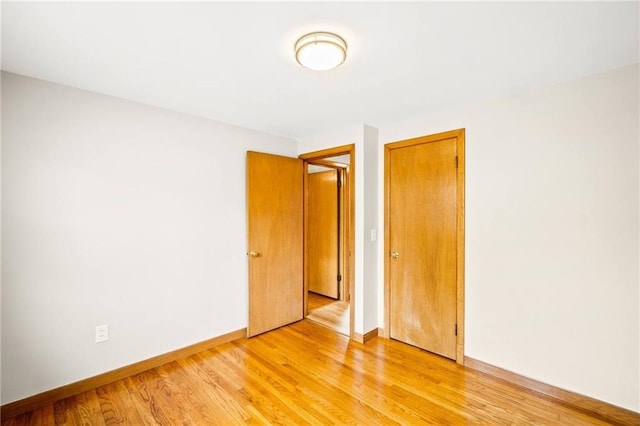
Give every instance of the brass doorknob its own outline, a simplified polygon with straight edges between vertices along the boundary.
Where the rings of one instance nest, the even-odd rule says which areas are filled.
[[[399,254],[397,251],[393,251],[392,253],[391,251],[391,257],[395,259],[399,258],[400,255]]]
[[[249,254],[248,255],[252,257],[259,257],[260,255],[260,253],[256,251],[251,251],[247,253]]]

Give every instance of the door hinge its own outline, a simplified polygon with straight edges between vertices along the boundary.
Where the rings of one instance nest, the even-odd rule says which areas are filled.
[[[459,160],[458,156],[456,156],[455,159],[455,167],[458,168]]]
[[[337,276],[337,281],[340,282],[342,281],[342,276],[340,275]]]
[[[455,334],[457,337],[458,333],[458,326],[459,325],[455,324]]]

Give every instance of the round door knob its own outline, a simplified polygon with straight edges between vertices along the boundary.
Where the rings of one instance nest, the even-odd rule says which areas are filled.
[[[393,251],[392,253],[391,251],[391,257],[395,259],[399,258],[400,255],[399,254],[397,251]]]
[[[251,251],[247,254],[249,254],[249,256],[254,257],[259,257],[260,255],[260,253],[256,251]]]

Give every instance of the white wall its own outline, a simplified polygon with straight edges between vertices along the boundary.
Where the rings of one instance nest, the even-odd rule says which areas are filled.
[[[379,226],[379,216],[384,215],[379,210],[379,199],[377,190],[379,183],[378,177],[381,165],[379,159],[379,146],[378,129],[364,124],[363,129],[363,162],[361,166],[363,170],[363,189],[364,193],[363,208],[363,226],[364,230],[363,241],[363,290],[362,294],[363,316],[363,329],[365,333],[378,327],[378,285],[383,276],[379,271],[379,235],[383,235]],[[371,234],[374,229],[376,236],[374,241]]]
[[[11,74],[2,73],[2,201],[2,399],[3,404],[247,326],[247,285],[245,205],[245,151],[255,150],[295,156],[298,148],[294,141]],[[106,323],[110,325],[110,341],[94,344],[94,326]]]
[[[639,241],[639,67],[635,65],[522,95],[380,125],[380,144],[466,127],[466,355],[520,374],[640,412]]]

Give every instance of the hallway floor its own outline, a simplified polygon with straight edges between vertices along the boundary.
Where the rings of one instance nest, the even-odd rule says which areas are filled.
[[[306,318],[331,329],[345,335],[349,336],[349,331],[350,309],[349,302],[336,300],[313,292],[308,292],[308,306],[309,312]]]

